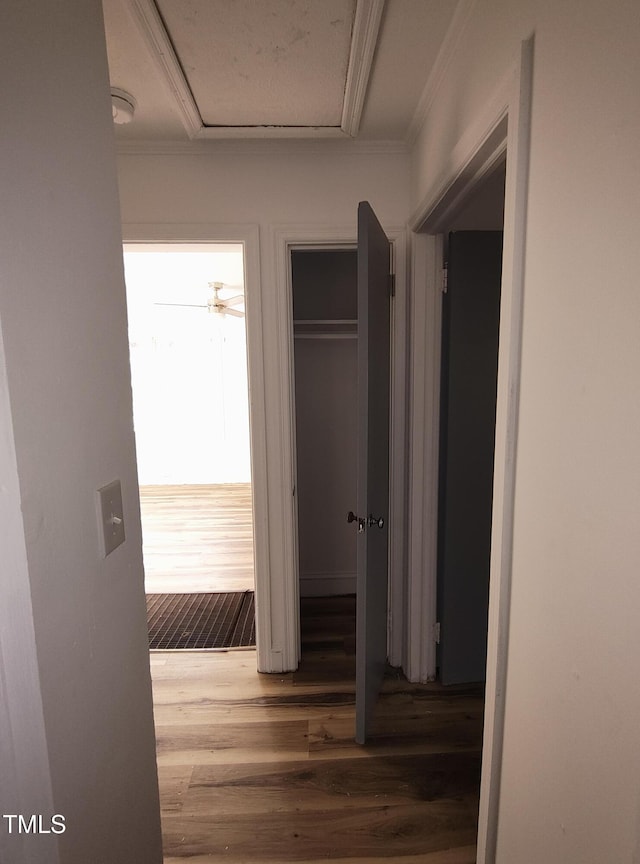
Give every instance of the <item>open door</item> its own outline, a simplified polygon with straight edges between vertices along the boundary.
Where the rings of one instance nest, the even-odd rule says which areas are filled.
[[[441,683],[446,684],[479,682],[485,679],[495,430],[497,370],[502,256],[502,231],[459,231],[449,235],[448,288],[443,300],[439,529],[438,548],[438,616],[440,624],[439,666]]]
[[[389,496],[389,412],[390,388],[390,244],[369,203],[361,202],[358,209],[358,443],[357,516],[349,513],[349,520],[356,522],[358,531],[357,564],[356,681],[356,742],[365,744],[384,673],[387,656],[388,528]]]

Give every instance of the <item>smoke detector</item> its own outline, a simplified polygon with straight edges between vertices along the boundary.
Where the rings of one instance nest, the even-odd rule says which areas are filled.
[[[111,88],[112,114],[114,123],[120,125],[130,123],[133,119],[136,107],[136,101],[133,96],[126,92],[117,88]]]

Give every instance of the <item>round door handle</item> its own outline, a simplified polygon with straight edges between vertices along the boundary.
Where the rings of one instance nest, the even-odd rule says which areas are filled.
[[[364,518],[359,517],[350,510],[347,516],[347,523],[357,522],[358,533],[363,533],[365,530],[367,522]]]
[[[369,527],[373,527],[375,525],[381,529],[384,527],[384,517],[375,518],[371,513],[368,518],[368,523]]]

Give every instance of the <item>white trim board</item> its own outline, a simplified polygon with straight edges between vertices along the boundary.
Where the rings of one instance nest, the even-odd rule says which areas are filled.
[[[408,651],[403,670],[410,682],[425,682],[434,678],[436,669],[435,627],[437,546],[439,410],[440,384],[442,247],[437,237],[425,234],[415,234],[412,241],[411,340],[409,411],[409,456],[411,468],[408,487]]]
[[[263,356],[263,322],[260,265],[259,230],[257,225],[192,223],[178,224],[156,223],[123,223],[123,244],[144,243],[170,244],[175,243],[242,243],[244,250],[246,319],[251,447],[256,618],[256,643],[259,670],[264,671],[279,671],[281,651],[272,627],[271,606],[271,530],[276,531],[279,521],[269,510],[265,390]]]
[[[264,253],[274,255],[266,267],[273,267],[274,277],[270,296],[264,295],[264,307],[273,317],[265,331],[275,335],[273,355],[265,355],[265,364],[278,382],[277,398],[273,389],[270,404],[272,422],[279,424],[276,436],[278,467],[273,466],[274,475],[282,479],[273,493],[273,508],[282,514],[279,543],[278,568],[272,568],[272,589],[281,601],[279,610],[286,635],[283,669],[295,669],[299,658],[299,601],[300,583],[298,570],[296,505],[293,493],[296,475],[295,456],[295,427],[293,377],[292,290],[289,252],[294,248],[354,248],[357,243],[355,224],[345,227],[304,225],[278,226],[271,229]],[[385,228],[392,245],[392,254],[396,277],[396,290],[392,313],[391,462],[389,532],[389,571],[390,577],[388,651],[392,665],[401,665],[407,650],[405,621],[406,595],[405,479],[407,470],[405,438],[406,434],[406,350],[407,342],[406,237],[404,228]]]
[[[533,58],[533,37],[521,44],[519,58],[488,104],[480,120],[465,132],[452,154],[449,168],[433,185],[410,221],[411,227],[427,236],[417,236],[412,296],[414,332],[411,402],[412,485],[410,490],[409,595],[420,611],[409,619],[409,644],[430,636],[430,646],[413,654],[410,680],[425,680],[435,674],[435,644],[430,630],[435,622],[435,547],[438,452],[436,443],[438,432],[439,350],[421,350],[417,342],[430,340],[436,347],[440,328],[439,232],[463,199],[507,152],[507,163],[498,370],[486,690],[482,772],[478,837],[478,864],[494,864],[496,853],[508,654],[516,458],[518,425],[530,136]],[[418,296],[425,288],[430,297],[421,300]]]
[[[446,226],[448,220],[485,177],[489,175],[504,157],[507,146],[509,101],[513,84],[512,72],[500,84],[479,120],[465,132],[453,149],[448,166],[435,180],[420,204],[409,219],[409,225],[413,231],[428,231],[433,234]]]

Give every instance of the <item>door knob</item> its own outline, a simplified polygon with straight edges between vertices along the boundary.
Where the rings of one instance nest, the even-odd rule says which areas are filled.
[[[367,526],[371,527],[376,526],[381,529],[384,527],[384,517],[375,518],[371,513],[367,519],[357,516],[350,510],[347,516],[347,523],[358,522],[358,532],[362,534]]]

